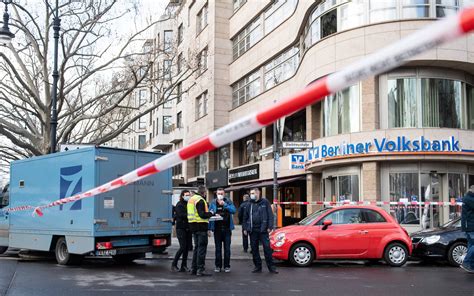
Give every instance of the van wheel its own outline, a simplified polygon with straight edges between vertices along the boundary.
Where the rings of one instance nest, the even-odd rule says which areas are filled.
[[[393,267],[400,267],[404,265],[407,261],[408,259],[408,253],[407,249],[403,244],[396,242],[390,244],[385,248],[384,255],[384,259],[386,263]]]
[[[309,244],[305,243],[296,243],[291,249],[289,255],[289,259],[291,263],[292,264],[298,267],[306,267],[313,263],[315,257],[315,253],[313,249]]]
[[[68,250],[66,241],[64,237],[62,237],[58,239],[55,250],[55,254],[56,260],[59,265],[72,265],[79,264],[83,256],[70,254]]]
[[[8,249],[8,247],[1,247],[0,245],[0,254],[4,254]]]
[[[449,248],[447,256],[448,261],[451,266],[458,267],[461,265],[467,253],[467,244],[463,242],[458,242],[456,243],[455,243]]]
[[[117,263],[122,264],[129,264],[133,262],[134,260],[145,257],[145,254],[125,254],[123,255],[117,255],[113,256],[113,258]]]

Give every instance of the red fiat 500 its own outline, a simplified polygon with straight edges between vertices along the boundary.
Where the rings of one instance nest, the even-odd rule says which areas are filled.
[[[377,260],[384,259],[389,265],[397,267],[404,265],[412,251],[412,244],[407,232],[386,212],[382,208],[367,206],[345,206],[336,208],[326,209],[313,213],[295,225],[284,227],[274,232],[271,237],[271,246],[273,250],[273,258],[289,261],[294,265],[302,267],[310,265],[316,259],[358,259]]]

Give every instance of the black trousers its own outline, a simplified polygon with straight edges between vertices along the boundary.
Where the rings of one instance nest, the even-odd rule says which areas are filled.
[[[201,231],[193,233],[194,245],[192,264],[192,272],[203,271],[204,271],[205,267],[205,262],[207,249],[208,241],[207,231]]]
[[[242,237],[243,247],[244,251],[247,251],[249,246],[249,235],[244,233],[244,231],[242,228]]]
[[[269,270],[275,269],[272,256],[272,250],[270,246],[270,241],[268,232],[258,232],[254,231],[250,233],[250,238],[252,251],[253,261],[255,268],[260,269],[262,268],[262,261],[260,256],[259,247],[259,243],[261,243],[263,247],[265,259],[267,266]]]
[[[187,267],[188,250],[192,244],[192,235],[190,231],[185,229],[176,229],[177,236],[179,244],[179,248],[175,256],[172,264],[173,266],[177,266],[180,258],[182,255],[182,261],[181,268]]]
[[[232,233],[230,229],[217,229],[214,231],[215,249],[215,268],[230,268],[231,246],[231,237]],[[224,267],[223,265],[222,248],[224,251]]]

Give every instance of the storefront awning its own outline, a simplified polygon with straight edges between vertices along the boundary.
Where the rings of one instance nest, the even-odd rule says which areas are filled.
[[[253,183],[241,184],[234,185],[229,187],[224,190],[228,192],[238,190],[245,188],[264,187],[273,185],[273,180],[264,180],[266,181],[261,181]],[[306,175],[299,175],[299,176],[283,178],[279,178],[277,181],[279,185],[295,181],[302,180],[306,179]]]

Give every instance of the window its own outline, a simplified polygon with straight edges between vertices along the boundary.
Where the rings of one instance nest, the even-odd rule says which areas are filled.
[[[182,82],[179,82],[176,86],[176,93],[177,103],[180,103],[182,100]]]
[[[170,30],[165,30],[164,33],[164,51],[167,52],[171,52],[172,50],[173,32]]]
[[[146,129],[146,120],[145,116],[141,116],[139,119],[139,129]]]
[[[369,5],[369,14],[371,23],[385,21],[392,20],[397,18],[397,0],[370,0]]]
[[[379,213],[373,210],[366,209],[362,209],[364,220],[365,223],[382,223],[386,222],[386,219]]]
[[[339,176],[338,178],[339,196],[338,201],[359,201],[359,176],[357,175],[349,175],[345,176]]]
[[[365,23],[365,13],[364,0],[354,0],[342,6],[341,5],[339,18],[340,20],[340,30],[344,30],[361,26]]]
[[[147,90],[143,89],[141,89],[140,91],[139,89],[138,98],[138,106],[140,107],[146,104],[147,100],[146,98],[147,94]]]
[[[285,118],[284,123],[282,139],[284,142],[289,141],[294,141],[299,142],[306,141],[306,110],[302,110],[294,114]],[[302,149],[283,149],[281,155],[286,155],[300,151]],[[271,135],[273,135],[273,131],[271,131]]]
[[[9,185],[6,185],[3,189],[1,193],[0,194],[0,208],[3,208],[8,206],[9,204]]]
[[[321,38],[324,38],[337,32],[337,10],[335,9],[321,16]]]
[[[264,66],[264,73],[265,89],[268,89],[286,80],[295,74],[297,68],[299,63],[299,49],[296,47],[294,47],[289,50],[285,52]]]
[[[146,146],[146,135],[139,135],[138,138],[138,149],[144,149]]]
[[[233,0],[233,9],[234,13],[236,11],[248,1],[246,0]]]
[[[448,194],[449,202],[462,202],[462,199],[468,189],[468,179],[469,175],[465,174],[449,173],[448,176]],[[461,206],[449,206],[449,220],[451,220],[460,217],[461,213]]]
[[[388,114],[389,124],[389,128],[412,127],[416,127],[417,123],[417,109],[416,86],[416,79],[412,78],[402,78],[400,79],[392,79],[388,80],[388,100],[389,110]]]
[[[222,169],[230,168],[231,161],[230,156],[230,147],[231,146],[227,145],[220,148],[216,151],[217,158],[216,165],[217,163],[216,168],[217,170]]]
[[[360,209],[345,209],[341,210],[338,210],[329,214],[320,221],[322,222],[318,222],[318,225],[322,225],[324,221],[331,220],[333,224],[358,224],[363,222],[363,220],[362,213]]]
[[[196,99],[196,120],[200,119],[201,118],[206,115],[207,115],[208,111],[208,96],[207,91],[206,91],[197,98]]]
[[[272,4],[264,13],[264,17],[265,35],[272,31],[277,27],[284,21],[291,16],[296,6],[297,2],[296,0],[274,0]]]
[[[171,80],[171,60],[164,60],[163,63],[163,75],[164,79],[169,80]]]
[[[178,37],[177,42],[179,46],[182,42],[184,37],[184,28],[182,23],[181,23],[178,28]]]
[[[430,0],[403,0],[402,7],[402,17],[405,18],[418,18],[429,17],[430,4]]]
[[[472,85],[467,85],[467,91],[466,89],[467,95],[467,119],[468,117],[467,128],[470,129],[474,129],[474,87],[470,86]]]
[[[182,116],[182,112],[178,112],[176,117],[177,119],[176,125],[178,129],[179,129],[183,127]]]
[[[183,70],[184,62],[183,54],[181,52],[178,56],[177,63],[177,73],[179,74]]]
[[[419,201],[418,173],[389,173],[389,184],[390,202],[404,202]],[[420,224],[420,212],[417,207],[399,206],[391,206],[391,213],[400,224]]]
[[[197,16],[197,34],[198,34],[207,26],[208,22],[208,5],[207,2],[199,12]]]
[[[203,73],[208,67],[208,50],[206,46],[199,54],[198,59],[198,66],[199,74]]]
[[[205,153],[195,158],[195,176],[201,176],[205,175],[208,171],[207,164],[207,153]]]
[[[172,96],[169,96],[164,103],[163,106],[164,109],[171,109],[173,107],[173,103],[174,99]]]
[[[233,92],[232,101],[232,107],[235,108],[241,105],[260,94],[260,73],[258,70],[253,73],[247,76],[235,83],[232,87]]]
[[[263,36],[261,21],[261,17],[258,17],[250,24],[246,27],[236,36],[232,38],[233,46],[233,57],[234,61],[260,40]]]
[[[149,125],[150,126],[151,126],[153,121],[152,114],[152,112],[150,112],[149,115],[149,123],[148,121]]]
[[[172,130],[172,116],[163,116],[163,122],[162,133],[165,134],[169,134]]]
[[[456,13],[459,9],[460,3],[459,5],[459,0],[436,0],[436,17],[441,18],[441,17],[445,17]],[[465,4],[469,4],[471,3],[467,3]]]
[[[359,85],[355,85],[333,95],[327,96],[323,102],[323,132],[324,136],[330,136],[339,134],[355,132],[359,131],[360,110],[359,103],[360,105]]]
[[[182,176],[182,164],[181,164],[174,166],[172,169],[172,175],[174,178],[178,178]]]
[[[251,164],[257,162],[261,160],[261,158],[258,151],[262,148],[261,133],[257,133],[242,139],[237,142],[237,146],[239,147],[239,161],[240,161],[239,165]]]
[[[460,81],[456,81],[444,79],[421,79],[422,107],[422,119],[423,127],[436,127],[457,128],[461,128],[462,118],[461,108],[462,102],[462,84]]]

